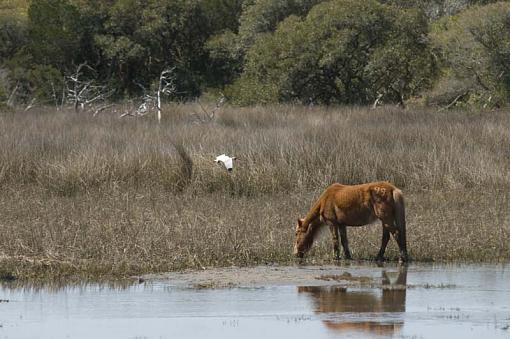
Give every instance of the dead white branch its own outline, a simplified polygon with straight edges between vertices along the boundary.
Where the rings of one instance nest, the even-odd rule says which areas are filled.
[[[29,104],[25,107],[24,111],[28,111],[33,108],[36,104],[36,98],[32,98],[32,99]]]
[[[171,67],[173,68],[168,68],[163,70],[160,74],[157,95],[157,115],[158,123],[162,122],[161,121],[161,96],[166,95],[168,96],[174,93],[176,89],[175,84],[175,75],[174,73],[175,67]]]
[[[122,118],[127,116],[134,117],[142,117],[148,114],[150,111],[151,100],[149,96],[144,96],[144,101],[139,105],[137,109],[133,109],[133,104],[129,105],[132,106],[127,108],[123,111],[125,112],[118,117]]]
[[[462,93],[458,95],[454,98],[454,100],[444,107],[441,108],[437,111],[439,112],[450,109],[452,106],[456,105],[459,100],[466,96],[469,92],[469,90],[467,90]]]
[[[380,101],[383,96],[382,92],[381,94],[380,92],[377,97],[372,106],[372,109],[374,109],[378,106]]]
[[[197,102],[203,113],[204,114],[199,114],[195,112],[194,116],[197,120],[197,122],[205,123],[206,122],[213,121],[215,118],[216,112],[223,106],[226,101],[226,98],[222,92],[221,95],[216,104],[214,108],[209,112],[206,110],[199,100],[197,100]]]
[[[16,84],[16,85],[12,91],[7,101],[7,106],[12,107],[14,106],[14,99],[19,88],[19,80]]]
[[[94,117],[104,110],[113,106],[113,104],[107,104],[102,106],[101,106],[97,108],[96,109],[93,114]]]
[[[84,69],[87,69],[92,72],[96,71],[85,63],[81,63],[73,74],[65,77],[66,92],[67,100],[74,108],[76,112],[79,109],[84,110],[96,104],[104,103],[114,92],[113,90],[109,90],[107,86],[96,84],[94,80],[83,80],[82,78]],[[98,112],[97,108],[94,112]],[[97,116],[97,113],[93,114]]]
[[[176,89],[175,82],[175,75],[174,73],[175,67],[167,68],[162,71],[159,76],[157,89],[149,91],[141,84],[135,81],[135,84],[141,88],[144,93],[142,97],[140,106],[135,110],[126,110],[120,117],[130,116],[137,117],[145,116],[154,109],[156,110],[156,116],[159,124],[161,122],[162,112],[162,96],[169,96],[175,93]]]

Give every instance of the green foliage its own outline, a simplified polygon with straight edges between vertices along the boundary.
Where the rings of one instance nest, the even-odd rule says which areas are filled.
[[[4,16],[0,15],[0,66],[3,60],[6,60],[14,56],[21,47],[26,44],[27,40],[26,22],[20,18],[15,17],[11,16]]]
[[[38,103],[55,105],[60,102],[63,85],[63,74],[57,69],[50,65],[43,65],[35,64],[30,58],[25,55],[21,55],[6,63],[7,68],[10,70],[9,75],[12,84],[10,90],[15,87],[17,88],[16,93],[16,102],[22,103],[26,103],[33,99],[37,100]],[[32,65],[29,67],[26,65]]]
[[[27,6],[26,1],[10,1],[5,0],[0,6],[0,109],[2,109],[6,106],[10,91],[10,84],[9,73],[5,66],[6,61],[14,57],[27,42],[26,9]]]
[[[380,0],[381,3],[390,4],[401,8],[410,9],[412,8],[421,10],[429,19],[434,20],[441,17],[455,15],[473,5],[485,5],[491,3],[497,2],[502,0]]]
[[[508,101],[510,86],[510,3],[497,3],[481,7],[474,7],[454,17],[444,18],[436,23],[431,36],[436,48],[442,57],[443,77],[429,97],[429,102],[433,103],[437,102],[442,103],[439,98],[445,97],[443,82],[454,82],[458,84],[458,90],[452,92],[450,97],[446,96],[446,100],[489,106],[499,106]]]
[[[216,74],[216,80],[219,86],[230,83],[241,73],[243,64],[244,51],[238,40],[238,36],[230,30],[226,30],[221,34],[213,35],[206,43],[206,48],[209,52],[209,55],[214,66],[217,71]]]
[[[403,104],[409,99],[426,95],[427,103],[444,106],[454,102],[466,105],[500,106],[508,103],[510,83],[509,1],[479,0],[364,0],[156,0],[3,0],[0,5],[0,44],[1,96],[3,101],[16,88],[16,103],[27,102],[35,98],[41,103],[55,103],[55,88],[62,86],[63,76],[74,73],[78,65],[85,62],[96,71],[85,76],[114,90],[117,98],[138,96],[156,82],[162,69],[169,67],[174,69],[176,91],[170,100],[192,99],[203,94],[223,91],[237,103],[245,104],[279,102],[366,104],[380,98],[382,102]]]
[[[46,65],[35,65],[29,74],[30,78],[29,79],[33,90],[32,92],[34,97],[42,101],[46,100],[49,103],[55,105],[59,103],[63,85],[63,76],[60,71],[52,66]]]
[[[4,107],[4,104],[5,106],[8,99],[8,96],[3,85],[3,84],[0,83],[0,109]]]
[[[35,62],[39,64],[52,65],[60,69],[65,70],[71,64],[79,59],[79,52],[81,33],[80,17],[78,9],[66,0],[41,0],[31,2],[28,12],[28,32],[30,40],[28,46],[28,50]]]
[[[0,17],[22,18],[26,17],[29,3],[29,0],[3,0],[0,4]]]
[[[392,24],[391,32],[383,46],[376,48],[365,68],[365,74],[371,86],[370,90],[373,99],[373,93],[379,93],[387,100],[404,104],[404,100],[412,96],[418,95],[421,90],[428,87],[434,78],[435,66],[427,39],[427,26],[426,17],[419,11],[411,9],[397,12]]]
[[[202,47],[206,39],[210,35],[208,22],[203,10],[196,1],[176,0],[169,1],[157,0],[145,1],[133,0],[117,1],[108,10],[108,15],[104,23],[102,32],[94,36],[94,41],[103,61],[106,73],[115,79],[115,84],[122,92],[135,93],[140,90],[138,82],[149,88],[151,82],[158,77],[161,69],[167,66],[174,66],[177,74],[177,92],[186,97],[194,97],[200,93],[201,75],[207,71],[207,57]]]
[[[292,15],[302,16],[307,14],[311,8],[322,1],[320,0],[286,0],[282,1],[262,0],[257,0],[248,2],[240,18],[239,37],[244,48],[247,49],[252,46],[257,39],[258,34],[274,31],[277,25],[286,18]]]
[[[273,34],[266,34],[258,39],[247,54],[244,72],[239,80],[231,89],[230,93],[239,103],[246,104],[262,101],[286,101],[299,100],[299,102],[364,104],[373,100],[381,93],[385,100],[399,102],[416,93],[426,85],[425,76],[429,76],[433,67],[425,37],[427,32],[424,18],[417,11],[400,11],[390,6],[382,5],[375,1],[336,0],[322,3],[313,8],[305,19],[292,16],[281,23]],[[252,90],[256,88],[261,88],[260,93]]]
[[[239,24],[239,18],[242,12],[242,7],[244,0],[201,0],[199,5],[205,16],[208,21],[208,25],[213,33],[219,32],[225,30],[237,31]]]
[[[301,16],[306,15],[313,6],[322,1],[320,0],[284,0],[280,1],[268,0],[253,0],[244,2],[244,7],[239,19],[239,23],[238,33],[234,33],[232,30],[228,29],[221,33],[211,37],[207,43],[207,47],[214,63],[220,65],[222,71],[225,79],[223,83],[229,83],[239,75],[243,68],[246,54],[256,41],[266,33],[274,31],[279,23],[289,16],[294,15]]]

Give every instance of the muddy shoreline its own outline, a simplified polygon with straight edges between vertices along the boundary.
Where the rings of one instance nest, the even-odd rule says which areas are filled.
[[[381,266],[370,264],[357,263],[357,264],[322,265],[318,266],[306,265],[282,266],[274,265],[247,267],[209,268],[202,270],[188,270],[180,272],[171,272],[160,274],[150,274],[139,277],[140,281],[155,282],[163,282],[169,286],[183,288],[228,288],[290,286],[327,286],[336,285],[348,287],[353,286],[364,286],[372,288],[377,288],[388,284],[387,280],[405,270],[415,270],[424,266],[403,266],[396,264],[388,264]],[[396,282],[390,282],[394,287]]]

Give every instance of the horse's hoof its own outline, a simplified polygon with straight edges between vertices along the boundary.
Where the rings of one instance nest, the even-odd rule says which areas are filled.
[[[401,265],[407,265],[409,261],[409,259],[407,258],[399,258],[398,264],[399,263]]]
[[[400,257],[398,261],[398,262],[400,265],[407,264],[408,260],[408,258],[404,258]]]

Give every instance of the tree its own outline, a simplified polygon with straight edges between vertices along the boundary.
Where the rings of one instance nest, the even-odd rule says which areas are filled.
[[[378,98],[404,106],[404,102],[407,98],[417,95],[425,88],[430,87],[437,74],[436,63],[432,55],[429,45],[427,19],[423,12],[415,9],[396,11],[392,26],[391,31],[383,45],[374,50],[364,70],[364,74],[370,85],[371,98],[376,93]]]
[[[223,84],[229,83],[236,79],[242,71],[245,61],[245,56],[258,39],[266,34],[274,31],[279,23],[291,15],[300,16],[306,15],[311,8],[318,3],[325,0],[283,0],[279,1],[269,0],[251,0],[243,2],[243,9],[239,19],[239,26],[237,32],[228,27],[222,33],[214,35],[208,40],[206,47],[210,54],[213,64],[218,67],[222,76]]]
[[[304,103],[324,103],[366,104],[373,101],[382,93],[386,100],[392,102],[401,102],[417,92],[428,84],[423,78],[433,67],[426,38],[426,27],[423,16],[416,11],[405,11],[373,1],[335,0],[321,3],[313,7],[304,19],[294,16],[289,17],[280,24],[274,33],[267,33],[259,38],[248,51],[242,76],[230,89],[230,95],[239,102],[244,104],[257,102],[286,101],[297,100]]]
[[[429,102],[443,104],[461,102],[486,106],[499,106],[508,101],[510,86],[510,3],[496,3],[491,5],[473,7],[453,17],[443,19],[435,24],[432,39],[442,61],[442,76],[429,98]]]
[[[176,89],[174,97],[194,97],[200,94],[203,74],[208,70],[207,54],[204,50],[203,46],[210,33],[207,19],[198,2],[187,0],[118,0],[109,8],[103,31],[95,35],[94,40],[107,74],[114,79],[114,86],[129,95],[138,94],[139,88],[137,82],[149,87],[150,82],[159,76],[161,69],[168,65],[174,67]]]
[[[456,15],[465,10],[469,7],[475,5],[484,5],[502,0],[380,0],[381,3],[389,4],[404,9],[419,9],[431,20],[435,20],[442,17]]]
[[[6,60],[12,58],[22,47],[26,45],[27,41],[27,32],[26,21],[22,18],[18,17],[4,16],[0,15],[0,65]]]
[[[81,37],[80,30],[81,26],[80,21],[80,15],[78,9],[67,0],[39,0],[37,1],[32,1],[28,10],[28,30],[29,38],[28,51],[35,62],[39,64],[50,65],[58,69],[63,70],[73,64],[81,61],[80,45]]]

